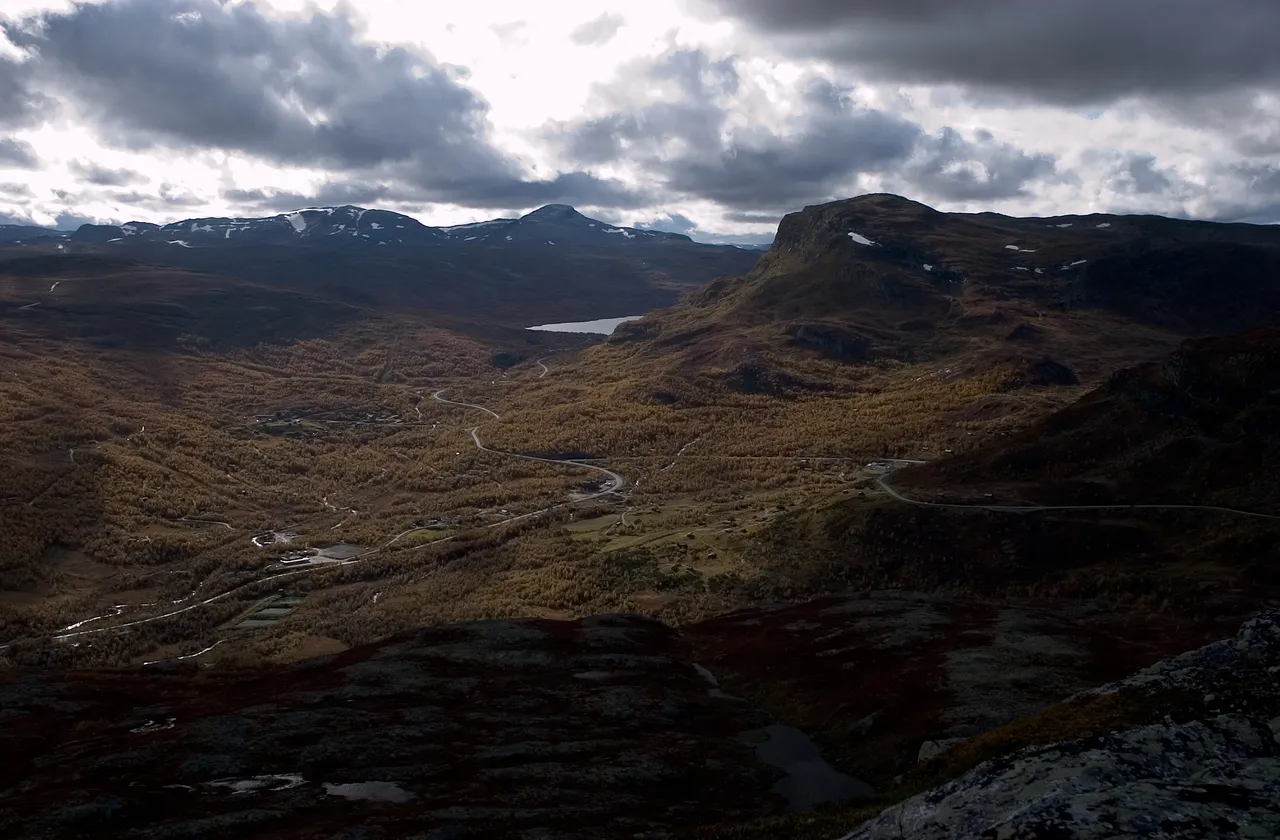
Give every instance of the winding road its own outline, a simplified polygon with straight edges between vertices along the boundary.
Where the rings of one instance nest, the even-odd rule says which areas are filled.
[[[490,453],[518,459],[573,466],[601,473],[609,477],[610,482],[604,489],[579,501],[585,501],[618,492],[625,484],[625,479],[619,474],[605,468],[568,459],[557,459],[525,455],[487,448],[479,438],[479,427],[472,427],[469,431],[476,446],[479,450]]]
[[[499,415],[488,408],[478,405],[468,403],[449,400],[442,397],[442,395],[451,389],[442,389],[437,391],[432,395],[434,400],[442,403],[465,407],[485,412],[496,419],[502,419]]]
[[[1180,504],[1120,504],[1082,505],[1013,505],[930,502],[909,498],[888,484],[889,475],[883,475],[875,482],[879,488],[898,501],[922,507],[967,510],[982,510],[996,512],[1020,514],[1053,511],[1090,510],[1197,510],[1273,520],[1280,520],[1280,515],[1267,514],[1220,506]]]
[[[77,629],[91,622],[118,616],[124,611],[124,607],[116,607],[114,614],[98,616],[67,626],[53,636],[55,640],[63,641],[74,638],[113,632],[173,617],[217,602],[250,588],[266,583],[312,572],[345,566],[360,562],[389,548],[407,536],[430,529],[417,526],[397,534],[381,545],[341,562],[310,565],[246,582],[222,593],[174,610],[119,624],[88,629]],[[605,468],[566,459],[556,459],[510,453],[486,447],[479,436],[479,427],[472,427],[469,431],[478,450],[501,456],[571,466],[599,473],[608,477],[609,481],[602,489],[583,498],[557,504],[492,524],[488,528],[498,527],[545,513],[567,505],[580,503],[618,492],[625,486],[624,476]],[[501,419],[497,413],[484,406],[445,399],[442,395],[449,389],[441,389],[432,395],[439,402],[481,411],[497,419]],[[230,523],[215,520],[199,520],[184,517],[181,521],[219,525],[232,530]],[[433,541],[429,545],[443,544],[454,540],[452,536]]]

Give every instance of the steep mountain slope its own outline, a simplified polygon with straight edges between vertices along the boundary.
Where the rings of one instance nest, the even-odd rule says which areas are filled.
[[[980,370],[1012,359],[1031,366],[1047,357],[1071,368],[1082,380],[1096,381],[1116,367],[1169,348],[1169,343],[1191,335],[1241,330],[1280,314],[1280,228],[1179,221],[1157,217],[1091,215],[1048,218],[1014,218],[991,214],[948,214],[894,195],[868,195],[806,209],[783,218],[774,246],[745,277],[719,279],[674,307],[623,327],[615,342],[647,342],[657,356],[678,347],[691,359],[795,347],[838,362],[863,363],[879,359],[960,361],[965,370]]]
[[[1165,360],[1119,371],[1097,390],[1012,437],[942,461],[901,471],[893,477],[897,486],[915,489],[964,487],[1045,504],[1170,503],[1223,505],[1280,514],[1280,326],[1268,326],[1233,337],[1190,340]]]
[[[981,591],[1106,597],[1120,604],[1154,607],[1184,614],[1212,614],[1280,595],[1280,569],[1274,552],[1280,538],[1280,444],[1277,396],[1280,384],[1280,328],[1266,327],[1228,338],[1191,340],[1165,361],[1120,371],[1100,388],[1014,434],[982,442],[968,451],[864,481],[869,495],[790,515],[762,534],[756,551],[776,568],[779,579],[795,587],[898,584],[925,588],[948,587]]]

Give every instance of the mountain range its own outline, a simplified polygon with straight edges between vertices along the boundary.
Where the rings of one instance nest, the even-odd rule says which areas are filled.
[[[0,225],[0,242],[30,243],[45,237],[70,243],[170,244],[180,247],[253,244],[298,245],[337,247],[368,245],[431,245],[470,242],[486,245],[522,244],[569,245],[622,245],[631,242],[693,242],[689,236],[671,232],[612,225],[587,217],[569,205],[549,204],[519,218],[501,218],[451,226],[427,226],[412,217],[388,210],[364,208],[350,205],[306,208],[267,217],[200,217],[161,225],[137,220],[122,224],[84,224],[73,232],[26,225]],[[752,251],[764,250],[765,246],[730,246]]]
[[[116,225],[86,225],[70,233],[15,227],[0,231],[0,259],[69,254],[194,270],[272,286],[282,286],[366,308],[418,311],[472,330],[487,327],[519,328],[537,323],[640,314],[675,302],[681,293],[695,289],[718,276],[746,272],[760,253],[739,247],[700,244],[681,234],[613,226],[587,217],[567,205],[548,205],[524,216],[442,228],[430,227],[398,213],[350,206],[306,209],[259,219],[201,218],[161,225],[139,222]]]
[[[309,208],[265,218],[202,218],[161,225],[135,221],[121,225],[85,225],[65,237],[70,242],[120,243],[124,244],[161,243],[185,247],[206,247],[247,244],[300,245],[326,247],[361,246],[418,246],[469,243],[502,246],[506,244],[621,246],[638,239],[644,242],[693,242],[689,237],[679,234],[612,226],[584,216],[568,205],[548,205],[519,218],[504,218],[446,227],[426,226],[412,217],[385,210],[349,206]]]

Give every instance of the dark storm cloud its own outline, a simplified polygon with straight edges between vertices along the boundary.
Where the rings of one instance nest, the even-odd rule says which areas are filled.
[[[681,234],[688,236],[695,241],[712,244],[753,245],[765,245],[771,243],[773,239],[772,234],[728,234],[705,230],[696,222],[683,214],[671,213],[647,222],[637,222],[634,227],[641,230],[650,230]],[[770,217],[776,225],[777,217]]]
[[[100,218],[83,215],[70,210],[66,210],[56,215],[54,226],[57,230],[68,231],[75,230],[85,224],[115,224],[124,223],[124,219]]]
[[[1275,46],[1280,27],[1280,4],[1272,0],[913,0],[702,0],[721,13],[740,19],[799,54],[835,60],[885,80],[930,83],[955,83],[1007,91],[1067,105],[1103,102],[1131,95],[1177,96],[1242,88],[1273,87],[1280,82],[1280,52]]]
[[[54,197],[68,208],[111,205],[115,212],[131,215],[133,219],[148,220],[154,216],[197,215],[199,209],[209,205],[209,196],[191,192],[169,183],[162,183],[152,190],[120,188],[135,182],[119,184],[112,182],[100,184],[85,181],[75,190],[56,189],[51,191]],[[64,209],[65,213],[74,215],[75,211],[71,209]]]
[[[1122,195],[1137,196],[1156,196],[1165,194],[1175,189],[1178,176],[1173,170],[1160,167],[1155,156],[1147,153],[1127,152],[1111,149],[1088,149],[1082,155],[1082,162],[1099,170],[1102,181],[1107,187]]]
[[[451,186],[456,196],[465,196],[466,200],[454,199],[473,207],[491,209],[498,208],[525,207],[557,203],[585,207],[606,206],[625,209],[649,206],[659,197],[651,191],[631,188],[613,180],[600,178],[587,172],[576,171],[561,174],[549,179],[520,181],[504,178],[479,178],[456,182]]]
[[[1149,154],[1130,154],[1127,158],[1124,168],[1124,174],[1133,191],[1140,194],[1161,193],[1167,191],[1173,184],[1166,175],[1155,168],[1156,160],[1154,156]]]
[[[392,197],[393,189],[386,184],[343,181],[332,181],[324,184],[314,192],[306,193],[296,191],[266,188],[223,190],[221,195],[224,199],[257,212],[276,213],[314,206],[373,205]]]
[[[725,214],[724,218],[728,221],[749,224],[772,224],[777,225],[780,221],[780,216],[769,213],[745,212],[731,212]]]
[[[686,216],[678,213],[674,213],[648,222],[641,222],[634,225],[637,229],[658,231],[688,235],[697,229],[698,224]]]
[[[487,105],[456,81],[461,71],[440,65],[430,56],[403,48],[366,42],[346,5],[331,14],[315,12],[302,19],[277,19],[264,14],[254,2],[227,4],[214,0],[121,0],[105,4],[84,4],[3,24],[5,35],[29,56],[11,97],[0,83],[0,115],[10,99],[22,103],[35,88],[66,99],[80,116],[95,125],[105,143],[141,152],[159,147],[179,150],[214,149],[243,153],[275,164],[316,167],[344,173],[371,173],[397,190],[465,204],[493,201],[496,195],[571,195],[579,201],[627,193],[622,186],[577,173],[550,180],[527,180],[518,162],[493,147],[486,126]]]
[[[930,197],[955,201],[991,201],[1027,195],[1027,184],[1046,180],[1056,174],[1056,161],[1052,155],[1030,155],[1023,151],[996,141],[988,132],[979,132],[976,141],[965,140],[955,129],[945,128],[937,135],[920,138],[918,161],[907,167],[904,174],[918,188]]]
[[[720,131],[726,116],[720,101],[738,90],[739,78],[732,60],[712,61],[702,50],[676,50],[644,65],[639,77],[620,81],[616,86],[623,90],[631,84],[671,84],[678,93],[677,101],[654,101],[633,107],[626,107],[601,117],[554,128],[551,133],[573,160],[588,164],[608,163],[631,154],[655,155],[666,141],[677,139],[687,145],[705,148],[720,146]],[[567,134],[558,134],[562,127],[570,128]]]
[[[116,204],[161,213],[177,210],[186,210],[206,206],[209,201],[205,197],[189,194],[147,193],[135,190],[126,192],[118,191],[110,191],[102,195],[106,200]]]
[[[611,41],[624,23],[623,17],[615,14],[605,13],[600,16],[577,27],[571,32],[570,37],[573,42],[582,46],[599,46]]]
[[[0,225],[15,225],[41,227],[27,215],[23,215],[18,212],[6,212],[0,211]]]
[[[1233,190],[1231,199],[1223,203],[1213,217],[1214,221],[1245,222],[1260,224],[1280,224],[1280,166],[1273,164],[1238,164],[1223,168],[1215,179],[1218,183],[1229,182],[1234,178],[1239,185],[1239,190]]]
[[[800,114],[790,119],[785,133],[775,133],[762,127],[730,128],[729,100],[739,91],[739,78],[732,60],[712,61],[698,50],[679,50],[629,74],[602,92],[609,101],[629,103],[628,92],[659,82],[673,84],[678,95],[672,100],[621,105],[615,110],[587,120],[550,126],[547,131],[573,160],[598,164],[616,162],[638,164],[670,192],[709,199],[743,214],[780,210],[849,195],[859,174],[891,175],[931,197],[954,200],[998,199],[1023,195],[1029,184],[1055,175],[1055,160],[1049,156],[1026,154],[982,132],[971,142],[950,129],[929,136],[917,124],[889,112],[855,105],[847,92],[822,79],[811,79],[800,92]]]
[[[40,162],[33,147],[27,142],[10,138],[0,138],[0,166],[27,169],[39,168]]]
[[[359,40],[353,22],[343,15],[315,14],[303,20],[275,20],[265,17],[254,4],[223,5],[212,0],[125,0],[109,4],[82,4],[65,13],[51,13],[4,27],[13,44],[33,52],[35,79],[71,100],[117,142],[140,150],[164,143],[233,149],[287,164],[369,165],[410,159],[420,153],[439,155],[443,165],[489,166],[495,163],[481,137],[484,106],[430,59],[399,48],[382,49]]]
[[[811,115],[795,135],[778,135],[762,132],[740,138],[734,144],[713,154],[683,157],[670,161],[666,168],[668,187],[684,190],[738,209],[757,209],[787,206],[832,197],[837,189],[859,173],[889,170],[909,157],[920,134],[920,127],[884,112],[850,107],[845,113]]]
[[[1150,110],[1155,116],[1195,126],[1199,129],[1217,134],[1237,155],[1245,157],[1280,157],[1280,117],[1274,104],[1268,107],[1266,92],[1242,89],[1214,94],[1165,99],[1152,103]]]
[[[16,128],[35,124],[52,115],[53,103],[31,84],[31,67],[29,62],[18,62],[0,56],[0,128]]]
[[[104,167],[90,161],[77,160],[70,162],[68,169],[80,179],[90,184],[104,186],[124,187],[147,180],[146,176],[136,171],[127,168],[115,169]]]

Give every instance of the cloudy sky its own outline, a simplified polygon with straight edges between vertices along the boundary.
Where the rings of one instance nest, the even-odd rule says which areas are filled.
[[[74,226],[83,221],[170,220],[211,215],[264,215],[303,206],[349,203],[400,210],[435,225],[517,214],[547,203],[568,203],[614,223],[650,224],[703,238],[768,236],[781,215],[809,204],[872,191],[894,191],[943,209],[1032,214],[1146,212],[1224,220],[1280,222],[1280,3],[1275,0],[669,0],[532,3],[527,0],[109,0],[0,0],[0,221]]]

